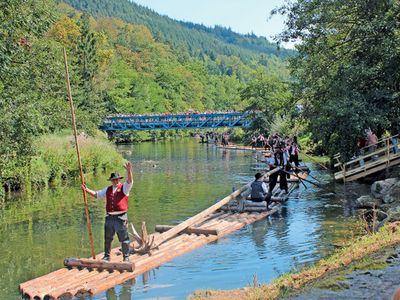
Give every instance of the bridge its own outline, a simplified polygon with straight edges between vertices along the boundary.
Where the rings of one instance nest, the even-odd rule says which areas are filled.
[[[160,115],[122,115],[106,117],[99,129],[107,132],[132,130],[136,131],[145,130],[157,130],[180,129],[188,129],[227,128],[248,127],[251,123],[248,112],[214,112],[210,113],[192,113],[182,114]]]

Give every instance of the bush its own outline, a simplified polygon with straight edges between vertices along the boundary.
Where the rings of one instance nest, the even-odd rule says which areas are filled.
[[[75,177],[79,176],[79,168],[77,160],[74,138],[69,135],[44,135],[36,143],[38,158],[33,161],[32,166],[32,180],[36,183],[40,182],[39,178],[46,178],[51,181]],[[100,138],[95,138],[83,135],[78,136],[80,148],[82,164],[84,173],[94,173],[98,171],[104,171],[110,167],[123,164],[124,160],[111,143],[104,139]]]

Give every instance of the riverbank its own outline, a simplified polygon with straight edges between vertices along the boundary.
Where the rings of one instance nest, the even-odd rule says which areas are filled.
[[[34,142],[35,150],[35,155],[22,167],[15,167],[13,172],[2,178],[1,184],[3,192],[0,192],[0,198],[3,193],[6,199],[11,198],[13,192],[23,191],[29,194],[33,191],[45,188],[53,184],[57,184],[63,181],[79,177],[79,167],[77,161],[74,137],[68,133],[61,133],[59,134],[43,135]],[[104,171],[115,166],[120,167],[124,160],[121,154],[117,152],[115,146],[107,140],[105,136],[100,135],[93,137],[81,134],[79,138],[83,169],[85,174],[93,174]]]
[[[334,299],[334,300],[361,299],[366,298],[367,294],[369,299],[393,299],[393,295],[400,286],[400,246],[388,247],[377,253],[364,258],[339,271],[333,273],[320,280],[316,280],[314,284],[307,286],[301,290],[301,294],[290,294],[284,298],[290,299],[303,300]]]
[[[249,287],[227,291],[210,290],[206,291],[198,291],[191,296],[190,299],[214,299],[218,300],[225,299],[277,299],[299,291],[317,280],[350,266],[354,262],[367,257],[382,250],[382,249],[400,244],[400,222],[388,223],[380,229],[377,233],[363,236],[352,241],[350,245],[338,250],[333,254],[310,267],[307,267],[299,272],[289,273],[283,275],[274,280],[269,284],[264,284],[260,285],[255,282],[253,287]]]

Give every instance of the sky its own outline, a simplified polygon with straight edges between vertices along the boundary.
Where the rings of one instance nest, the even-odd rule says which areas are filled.
[[[284,17],[276,15],[270,18],[270,11],[275,8],[283,4],[284,0],[130,0],[152,9],[161,14],[166,15],[174,19],[203,24],[208,26],[221,25],[232,28],[235,32],[244,33],[254,33],[259,36],[264,36],[271,40],[273,35],[280,33],[284,27]],[[285,47],[293,48],[293,44],[286,44]]]

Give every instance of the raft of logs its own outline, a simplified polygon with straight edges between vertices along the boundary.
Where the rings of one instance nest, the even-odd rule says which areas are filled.
[[[267,155],[268,156],[270,156],[271,152],[270,150],[266,150],[265,148],[261,147],[256,147],[240,145],[232,144],[230,144],[225,146],[221,145],[217,145],[217,149],[218,148],[229,150],[248,151],[263,153]]]
[[[153,234],[142,233],[142,238],[137,234],[130,246],[134,253],[130,255],[130,262],[122,263],[122,255],[119,248],[111,250],[111,262],[101,262],[102,252],[94,259],[79,259],[71,258],[64,261],[65,267],[48,274],[20,284],[19,289],[23,298],[39,300],[64,299],[82,296],[98,294],[126,281],[132,279],[177,257],[218,239],[247,225],[266,218],[276,212],[281,204],[277,203],[286,199],[293,190],[298,187],[299,181],[292,180],[289,184],[289,193],[284,195],[277,187],[274,191],[272,199],[278,202],[274,202],[267,211],[264,203],[256,203],[246,200],[249,194],[249,184],[248,184],[196,215],[175,226],[157,225]],[[144,250],[140,243],[141,239],[146,239],[146,251],[135,251],[134,249]],[[265,180],[277,170],[274,170],[263,175]]]

